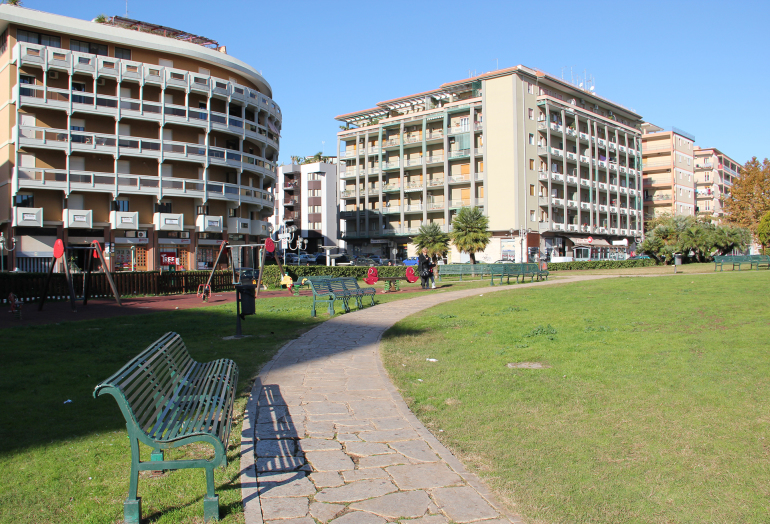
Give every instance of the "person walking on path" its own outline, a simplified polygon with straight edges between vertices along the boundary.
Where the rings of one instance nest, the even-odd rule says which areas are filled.
[[[429,280],[431,272],[432,264],[431,258],[428,255],[428,250],[424,247],[421,253],[418,258],[418,267],[421,280],[421,287],[424,289],[429,289]]]

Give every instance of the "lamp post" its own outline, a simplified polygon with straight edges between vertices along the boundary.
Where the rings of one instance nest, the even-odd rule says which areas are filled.
[[[5,239],[3,232],[0,232],[0,271],[4,271],[4,252],[10,252],[14,251],[16,247],[15,240],[12,236],[9,241]],[[10,242],[10,247],[8,246]]]
[[[529,260],[525,260],[524,256],[525,250],[525,239],[526,239],[525,235],[527,235],[531,232],[530,228],[521,227],[519,230],[519,236],[521,244],[521,259],[522,263],[525,263]]]

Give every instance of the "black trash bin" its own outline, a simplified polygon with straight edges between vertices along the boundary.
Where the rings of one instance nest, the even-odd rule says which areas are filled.
[[[240,316],[243,317],[247,315],[255,315],[255,295],[256,285],[248,285],[240,284],[235,286]]]

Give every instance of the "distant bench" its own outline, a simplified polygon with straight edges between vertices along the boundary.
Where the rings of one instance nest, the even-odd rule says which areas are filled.
[[[500,284],[503,284],[503,278],[507,278],[508,284],[511,277],[515,277],[517,284],[520,276],[523,279],[529,276],[532,282],[536,278],[539,280],[547,279],[550,272],[544,269],[540,269],[537,263],[502,263],[500,264],[455,264],[441,265],[437,266],[438,269],[439,281],[444,277],[449,276],[459,276],[459,280],[462,280],[463,276],[477,276],[483,279],[485,275],[490,276],[490,285],[494,285],[495,277],[499,277]]]
[[[204,498],[204,521],[219,520],[219,499],[215,492],[214,468],[227,465],[226,451],[233,422],[233,407],[238,377],[238,367],[231,359],[221,359],[201,364],[193,360],[179,335],[170,331],[131,360],[112,376],[95,386],[94,397],[108,393],[115,398],[125,418],[131,450],[131,467],[128,498],[124,502],[124,519],[126,524],[138,524],[141,520],[141,499],[137,497],[139,471],[171,470],[193,468],[205,468],[207,492]],[[213,445],[214,459],[164,460],[163,451],[197,442]],[[150,461],[140,461],[140,442],[152,448]]]
[[[375,288],[360,288],[355,277],[331,277],[323,279],[314,276],[313,280],[308,281],[313,293],[313,300],[311,308],[311,316],[316,317],[316,302],[328,302],[328,311],[331,316],[335,315],[334,302],[338,301],[342,303],[345,312],[350,312],[349,299],[354,299],[358,310],[363,309],[363,301],[364,297],[370,297],[372,306],[375,306]]]
[[[723,264],[732,264],[732,269],[735,270],[736,266],[740,272],[742,264],[749,264],[751,269],[764,267],[770,269],[770,255],[740,255],[736,256],[728,255],[714,256],[715,268],[715,272],[718,267],[720,271],[723,271]]]

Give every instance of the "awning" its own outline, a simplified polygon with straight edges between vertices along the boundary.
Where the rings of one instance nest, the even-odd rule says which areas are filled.
[[[603,239],[593,238],[591,242],[589,242],[588,238],[572,237],[567,238],[576,245],[595,246],[607,247],[610,246],[610,243]]]

